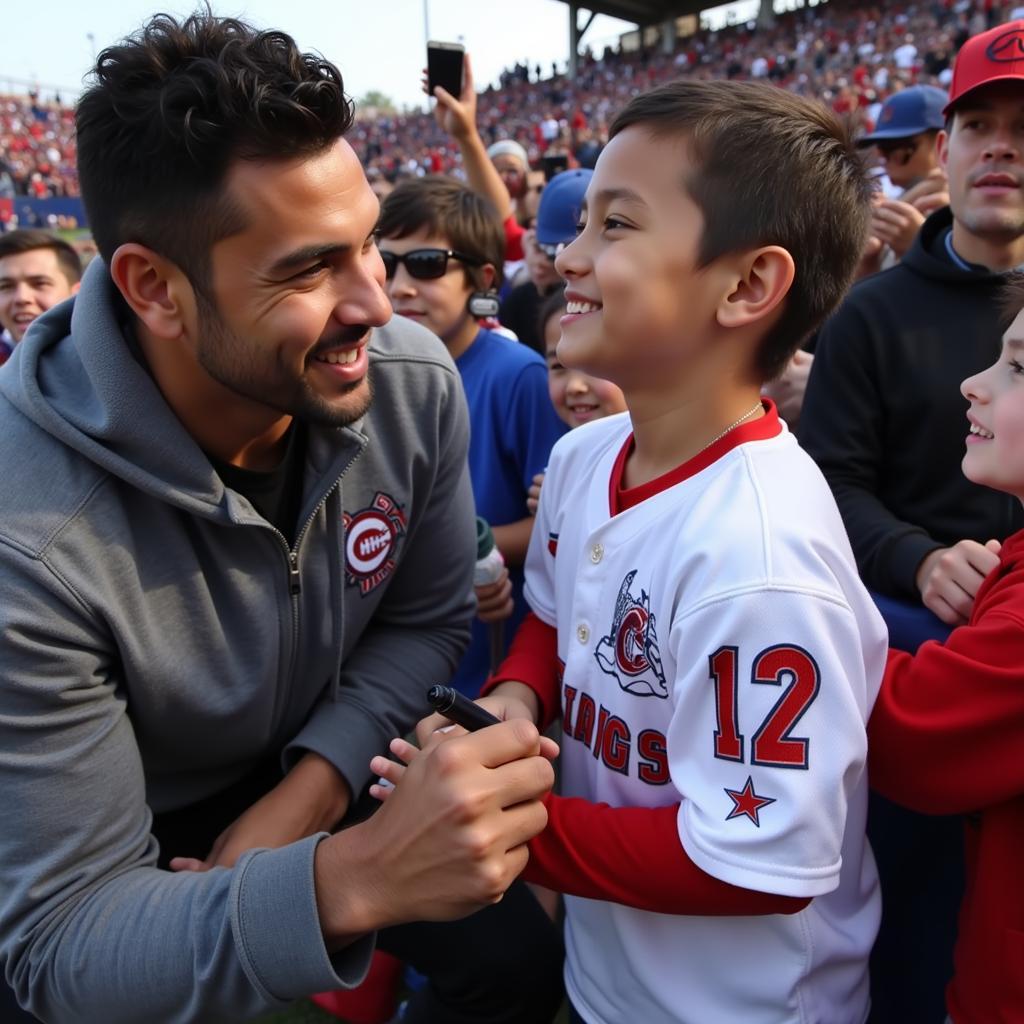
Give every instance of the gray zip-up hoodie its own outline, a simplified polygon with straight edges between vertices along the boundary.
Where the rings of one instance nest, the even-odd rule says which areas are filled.
[[[225,487],[124,339],[118,302],[104,265],[95,261],[78,296],[37,320],[0,374],[0,960],[20,1000],[45,1021],[204,1021],[245,1019],[303,995],[359,982],[369,960],[369,939],[331,959],[320,937],[313,881],[313,854],[321,836],[244,856],[232,870],[176,874],[157,870],[150,814],[187,806],[235,782],[268,754],[282,751],[286,768],[308,750],[329,758],[357,794],[369,780],[368,760],[425,713],[424,688],[451,675],[469,636],[475,533],[466,459],[468,425],[459,377],[436,337],[403,319],[375,331],[370,346],[373,405],[359,424],[335,430],[310,428],[300,526],[294,548],[239,495]]]

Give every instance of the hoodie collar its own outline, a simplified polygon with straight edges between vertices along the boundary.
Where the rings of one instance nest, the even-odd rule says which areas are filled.
[[[0,380],[0,393],[38,426],[109,473],[149,493],[196,514],[235,522],[247,516],[234,493],[226,490],[204,453],[171,409],[147,369],[135,357],[122,325],[123,303],[102,260],[96,257],[88,266],[78,295],[44,313],[30,328]],[[329,431],[311,430],[310,455],[316,469],[325,474],[338,465],[337,476],[365,446],[366,438],[356,425]]]

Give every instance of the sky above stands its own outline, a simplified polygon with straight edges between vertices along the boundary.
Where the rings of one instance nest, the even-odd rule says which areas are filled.
[[[373,89],[385,93],[401,106],[421,104],[420,73],[425,63],[426,9],[431,39],[463,42],[472,56],[478,87],[496,80],[502,69],[528,57],[531,67],[540,62],[548,75],[552,61],[564,62],[568,52],[568,5],[553,0],[334,0],[210,0],[214,12],[221,15],[241,16],[259,27],[282,29],[294,37],[303,50],[317,50],[340,67],[349,93],[358,98]],[[28,82],[60,87],[63,99],[73,100],[92,64],[94,53],[134,31],[158,10],[180,15],[191,12],[197,4],[183,0],[107,0],[89,4],[78,0],[51,0],[47,3],[22,3],[8,15],[0,41],[0,92],[23,92]],[[596,48],[610,42],[633,27],[616,19],[597,17],[584,39]]]

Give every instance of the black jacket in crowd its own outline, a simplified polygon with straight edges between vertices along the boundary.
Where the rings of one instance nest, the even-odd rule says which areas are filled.
[[[993,364],[1000,353],[1002,330],[999,292],[1007,276],[981,268],[961,269],[946,250],[946,238],[953,220],[947,207],[928,218],[909,253],[897,266],[857,283],[820,334],[799,424],[799,440],[825,473],[842,514],[863,579],[870,588],[889,595],[918,600],[915,572],[929,552],[967,538],[983,543],[993,537],[1001,541],[1024,524],[1024,513],[1017,498],[969,482],[960,470],[968,431],[967,402],[960,393],[961,381]]]

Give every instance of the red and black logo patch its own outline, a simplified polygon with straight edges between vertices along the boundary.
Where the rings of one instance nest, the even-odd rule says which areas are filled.
[[[1024,33],[1018,28],[1014,28],[999,35],[986,49],[986,58],[995,63],[1013,63],[1024,60]]]
[[[609,634],[601,638],[594,652],[594,656],[603,672],[614,677],[623,690],[637,696],[653,696],[664,699],[669,696],[656,631],[656,619],[650,607],[649,595],[641,588],[639,599],[631,593],[630,588],[638,570],[632,570],[624,578],[617,598],[612,625]]]
[[[406,518],[399,504],[387,494],[378,491],[371,506],[352,515],[344,513],[346,581],[351,586],[358,585],[361,595],[366,596],[389,577],[395,567],[394,554],[398,538],[406,532]]]

